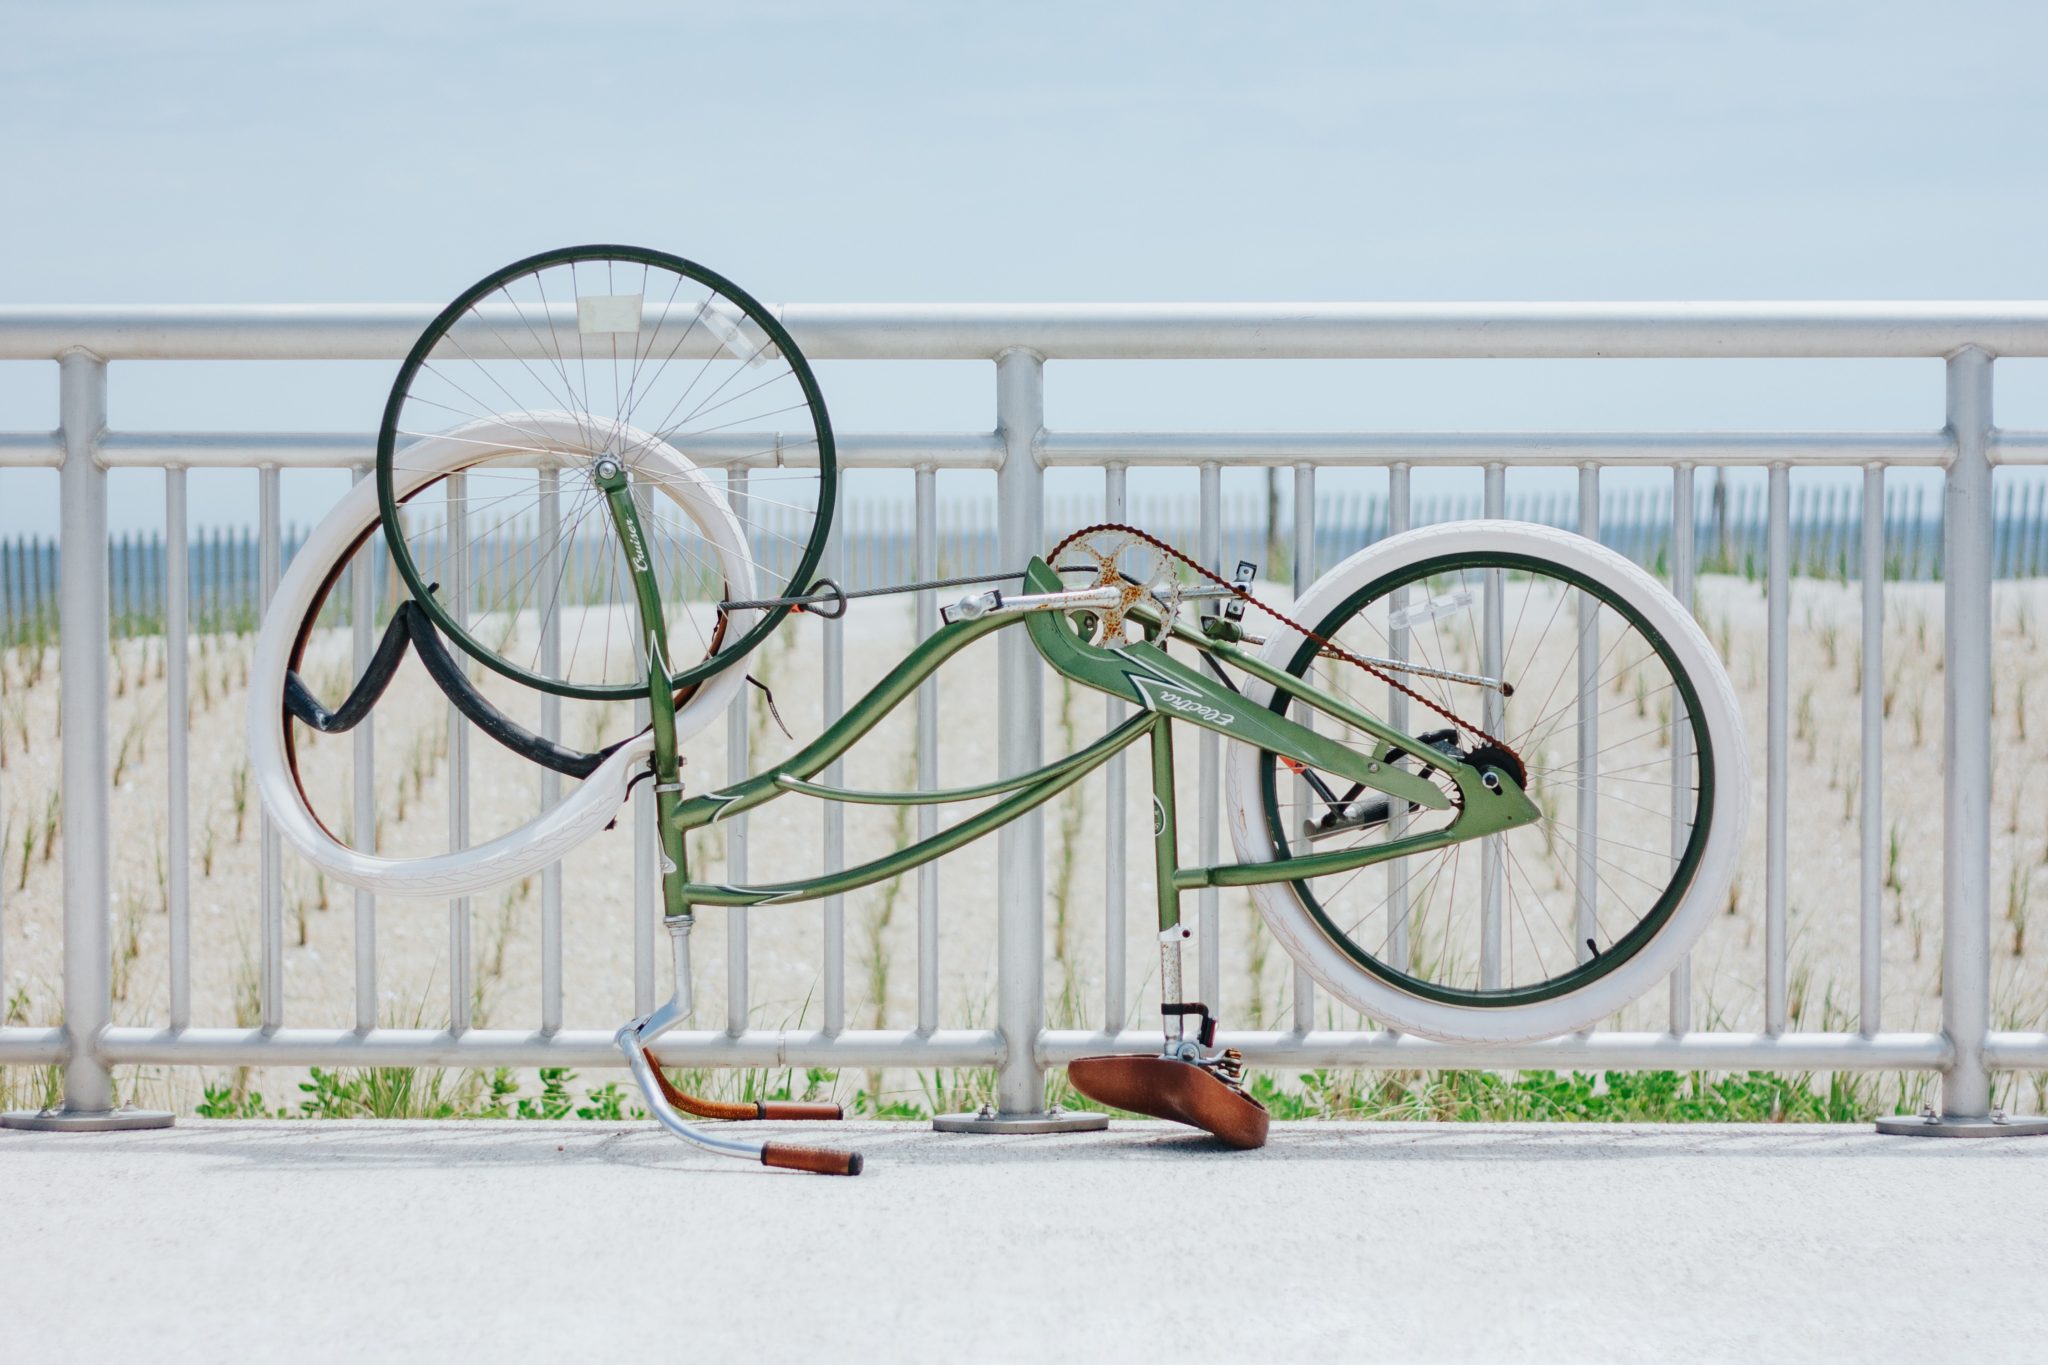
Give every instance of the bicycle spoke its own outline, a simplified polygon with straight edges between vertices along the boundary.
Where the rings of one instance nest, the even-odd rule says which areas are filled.
[[[395,569],[444,635],[471,656],[518,682],[569,696],[623,700],[646,692],[640,573],[652,580],[677,689],[711,676],[759,644],[788,612],[780,608],[743,616],[728,633],[715,603],[734,597],[784,597],[809,588],[827,536],[836,474],[829,424],[808,367],[772,313],[708,271],[661,253],[627,248],[588,248],[543,254],[486,278],[438,319],[402,368],[379,440],[379,494],[396,502],[398,484],[446,468],[450,449],[475,449],[462,494],[422,494],[429,515],[407,514],[389,532]],[[478,608],[466,621],[427,591],[430,567],[444,563],[447,526],[430,512],[466,520],[474,565],[462,605]],[[618,461],[634,502],[633,558],[645,568],[630,570],[608,497],[589,492],[599,457]],[[721,483],[701,470],[755,465],[744,510],[726,510]],[[536,607],[541,621],[561,619],[567,650],[547,656],[528,637]],[[559,470],[555,525],[541,524],[540,469]],[[709,443],[715,452],[701,458],[690,447]]]
[[[1636,925],[1667,911],[1684,874],[1685,856],[1664,844],[1674,814],[1696,826],[1700,789],[1691,756],[1675,770],[1667,719],[1640,733],[1612,720],[1619,712],[1653,718],[1678,690],[1678,675],[1662,646],[1601,586],[1549,574],[1524,560],[1493,562],[1480,552],[1439,568],[1418,567],[1334,608],[1313,631],[1364,654],[1398,655],[1436,671],[1405,680],[1471,728],[1484,710],[1488,689],[1439,674],[1484,672],[1491,662],[1516,693],[1502,700],[1502,739],[1520,758],[1536,818],[1484,838],[1499,849],[1496,876],[1462,876],[1463,853],[1476,837],[1453,842],[1438,853],[1383,860],[1385,884],[1366,881],[1360,868],[1295,884],[1332,939],[1372,973],[1475,1006],[1560,988],[1613,964],[1612,950]],[[1588,778],[1601,835],[1585,841],[1591,873],[1582,889],[1576,868],[1582,838],[1576,817],[1550,814],[1550,805],[1580,784],[1578,762],[1550,763],[1550,751],[1579,727],[1606,723],[1629,732],[1601,735],[1592,759],[1614,761]],[[1333,697],[1368,714],[1386,715],[1399,694],[1382,681],[1305,641],[1296,668]],[[1318,847],[1298,831],[1331,808],[1326,800],[1293,794],[1294,779],[1275,769],[1269,819],[1295,857]],[[1486,654],[1480,602],[1487,591],[1499,593],[1502,635],[1498,660]],[[1579,622],[1589,613],[1601,623],[1596,659],[1581,673]],[[1597,907],[1593,950],[1573,936],[1574,909],[1589,898]],[[1395,837],[1392,819],[1351,834],[1338,847],[1363,848]],[[1402,834],[1457,827],[1457,809],[1436,820],[1411,812]],[[1355,748],[1376,742],[1340,722],[1318,729]],[[1498,968],[1498,986],[1480,986],[1483,958]],[[1308,703],[1287,699],[1279,709],[1299,717]],[[1405,926],[1408,948],[1401,964],[1391,961]]]

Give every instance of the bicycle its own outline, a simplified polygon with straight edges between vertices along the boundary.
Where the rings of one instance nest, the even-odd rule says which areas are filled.
[[[1134,526],[1084,527],[1012,573],[851,593],[817,575],[838,492],[835,444],[817,378],[773,312],[721,276],[666,252],[596,245],[541,253],[491,273],[436,316],[399,368],[380,426],[376,466],[314,530],[280,582],[251,666],[251,760],[264,804],[284,837],[329,876],[391,894],[453,896],[534,874],[613,821],[637,783],[653,783],[663,916],[677,957],[675,994],[617,1037],[651,1115],[699,1148],[820,1173],[857,1174],[859,1154],[725,1136],[685,1119],[839,1118],[837,1106],[715,1103],[675,1087],[646,1049],[690,1012],[689,934],[697,906],[762,906],[817,899],[895,877],[1017,820],[1143,740],[1150,755],[1163,1043],[1157,1053],[1076,1060],[1068,1078],[1095,1102],[1198,1125],[1238,1148],[1263,1144],[1268,1124],[1207,1004],[1183,998],[1181,895],[1205,887],[1246,887],[1280,946],[1331,996],[1386,1026],[1432,1038],[1514,1043],[1583,1029],[1644,993],[1674,967],[1727,894],[1742,841],[1749,773],[1731,683],[1692,616],[1639,567],[1589,539],[1506,520],[1452,523],[1399,533],[1348,556],[1281,610],[1257,595],[1254,564],[1226,576]],[[346,732],[377,704],[410,649],[465,719],[516,755],[581,784],[524,825],[477,845],[413,858],[385,857],[334,835],[300,775],[300,734]],[[1131,709],[1099,738],[1032,771],[941,791],[854,790],[819,781],[824,771],[967,644],[1019,626],[1046,667]],[[869,691],[794,755],[723,789],[685,790],[681,744],[733,701],[747,657],[794,611],[840,616],[856,597],[937,586],[975,587]],[[687,835],[787,795],[850,803],[975,807],[936,834],[866,864],[786,881],[735,886],[691,879]],[[346,564],[379,533],[405,590],[366,672],[330,711],[301,674]],[[1182,723],[1227,737],[1226,816],[1236,861],[1191,867],[1180,859],[1172,735]],[[615,739],[582,751],[516,722],[469,675],[464,658],[559,710],[562,700],[645,708]],[[497,562],[476,575],[479,542]]]

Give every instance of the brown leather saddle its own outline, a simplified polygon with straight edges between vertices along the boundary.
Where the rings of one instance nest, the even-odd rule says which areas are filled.
[[[1076,1089],[1093,1101],[1119,1109],[1183,1123],[1203,1129],[1234,1149],[1253,1149],[1265,1145],[1270,1119],[1265,1107],[1239,1087],[1204,1066],[1163,1055],[1107,1055],[1076,1059],[1068,1065],[1069,1079]]]

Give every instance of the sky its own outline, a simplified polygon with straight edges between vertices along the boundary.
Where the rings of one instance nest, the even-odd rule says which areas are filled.
[[[2046,297],[2048,90],[2038,76],[2048,9],[2027,4],[1068,4],[256,4],[0,3],[0,303],[441,302],[506,260],[576,241],[642,242],[703,261],[769,301],[2028,299]],[[1605,362],[1058,363],[1047,369],[1048,426],[1071,429],[1936,428],[1942,423],[1940,362]],[[395,364],[115,364],[110,419],[117,429],[370,430]],[[839,362],[820,369],[839,429],[988,429],[994,419],[992,366]],[[55,366],[0,362],[0,431],[55,425]],[[54,475],[0,471],[0,535],[40,529],[54,517]],[[2000,364],[2000,423],[2048,428],[2048,361]],[[244,524],[254,512],[253,473],[193,475],[195,519]],[[116,474],[110,513],[116,530],[161,525],[160,476]],[[334,498],[342,475],[288,479],[287,518],[310,522]],[[848,491],[887,496],[899,483],[878,475]],[[1075,472],[1058,489],[1100,486]]]

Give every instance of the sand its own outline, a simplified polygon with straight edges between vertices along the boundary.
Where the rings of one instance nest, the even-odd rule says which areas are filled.
[[[1856,1028],[1859,878],[1858,587],[1802,579],[1791,603],[1788,995],[1793,1028]],[[1939,1023],[1942,639],[1940,584],[1887,585],[1884,823],[1897,842],[1883,901],[1884,1028],[1929,1030]],[[192,1023],[253,1025],[259,948],[259,816],[243,772],[244,678],[252,638],[225,635],[194,642],[190,745]],[[2048,621],[2048,582],[2004,583],[1996,588],[1993,969],[1994,1026],[2034,1028],[2048,1020],[2048,973],[2027,921],[2048,899],[2048,784],[2041,771],[2041,633]],[[160,1026],[168,1022],[164,643],[152,637],[116,646],[109,732],[118,772],[111,803],[115,1021]],[[4,656],[0,964],[12,1023],[56,1023],[61,995],[61,856],[45,856],[44,823],[58,785],[57,650]],[[1764,776],[1766,604],[1760,584],[1710,577],[1700,582],[1698,615],[1727,658],[1752,744],[1754,806],[1741,882],[1694,952],[1694,1026],[1751,1030],[1764,1023]],[[1099,775],[1047,808],[1048,1014],[1055,1026],[1101,1027],[1105,820]],[[634,1012],[632,821],[623,820],[564,864],[564,1025],[611,1029]],[[413,854],[447,846],[447,707],[413,662],[377,713],[377,796],[385,849]],[[284,1023],[345,1028],[354,1022],[354,892],[321,879],[289,849],[284,854]],[[915,878],[845,897],[846,1026],[910,1028],[917,1022]],[[940,1023],[989,1025],[995,997],[995,842],[983,840],[938,865]],[[471,898],[476,1025],[528,1028],[540,1023],[540,899],[536,880]],[[438,1027],[448,1021],[448,906],[382,899],[376,915],[380,1021]],[[815,902],[753,910],[751,1017],[761,1027],[821,1023],[821,913]],[[949,663],[940,675],[940,784],[966,784],[994,775],[995,643],[985,640]],[[1224,1019],[1236,1025],[1285,1023],[1294,975],[1240,892],[1221,894]],[[796,619],[751,661],[795,736],[807,740],[820,726],[821,622]],[[473,732],[469,739],[474,839],[514,827],[538,808],[539,778],[532,769]],[[820,867],[820,806],[788,797],[751,816],[751,871],[757,879],[792,877]],[[858,604],[844,623],[846,695],[853,699],[897,660],[912,637],[907,604]],[[1153,1018],[1150,860],[1134,839],[1127,890],[1127,1026]],[[857,788],[914,785],[914,709],[904,706],[848,756],[842,781]],[[699,1026],[724,1025],[725,911],[705,908],[694,943]],[[1047,678],[1047,754],[1101,733],[1105,699]],[[871,858],[915,832],[914,813],[859,805],[844,810],[848,860]],[[186,1109],[226,1072],[120,1068],[124,1092]],[[308,782],[341,821],[352,740],[328,736],[307,746]],[[721,722],[686,743],[688,786],[703,791],[729,780]],[[346,689],[348,641],[337,631],[318,644],[305,672],[330,705]],[[563,735],[573,744],[621,734],[624,705],[567,704]],[[1197,746],[1192,732],[1181,737],[1184,857],[1195,854]],[[756,760],[793,748],[748,688]],[[1611,1022],[1615,1027],[1664,1028],[1669,1015],[1661,988]],[[301,1072],[276,1068],[239,1081],[295,1105]],[[840,1096],[877,1081],[896,1098],[919,1098],[916,1077],[842,1075]],[[1140,749],[1127,780],[1129,830],[1149,829]],[[537,700],[493,678],[486,690],[516,717],[537,724]],[[723,874],[723,839],[714,832],[691,848],[699,876]],[[1324,999],[1317,1019],[1342,1028],[1357,1021]],[[658,990],[668,990],[664,942],[656,959]]]

